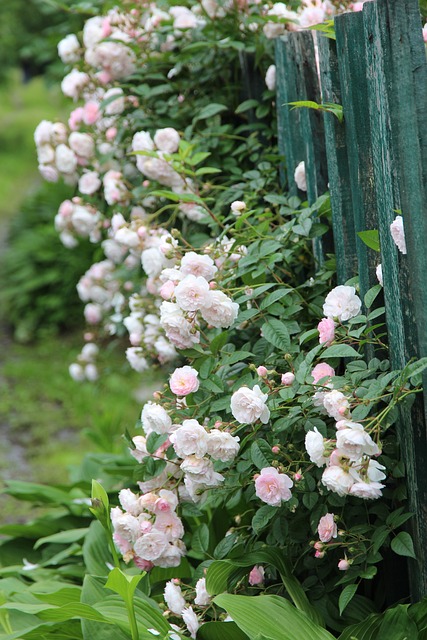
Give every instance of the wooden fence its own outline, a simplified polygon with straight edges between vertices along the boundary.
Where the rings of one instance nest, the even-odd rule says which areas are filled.
[[[287,160],[284,174],[291,192],[297,193],[293,175],[298,162],[305,161],[307,178],[307,198],[311,204],[325,191],[329,182],[333,221],[333,232],[339,284],[359,273],[361,296],[376,283],[375,266],[380,260],[383,266],[384,294],[392,368],[401,368],[413,357],[427,357],[427,64],[417,0],[374,0],[365,3],[362,12],[344,14],[335,19],[336,41],[316,33],[318,64],[312,31],[291,32],[277,41],[276,52],[279,148]],[[411,410],[401,409],[398,431],[407,474],[410,508],[414,513],[413,533],[416,559],[409,563],[412,597],[417,600],[427,592],[427,408],[420,398]],[[291,109],[287,103],[303,100],[343,105],[344,119],[342,123],[332,114],[309,109]],[[396,215],[396,210],[402,211],[408,255],[399,254],[390,234],[390,225]],[[359,239],[356,232],[378,228],[380,237],[381,259]],[[323,245],[318,241],[314,248],[318,262],[322,261]],[[423,383],[427,390],[427,374]]]

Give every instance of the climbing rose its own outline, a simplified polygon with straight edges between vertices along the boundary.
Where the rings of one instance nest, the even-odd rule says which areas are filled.
[[[319,334],[319,344],[324,344],[328,346],[333,342],[335,335],[335,322],[330,318],[323,318],[319,323],[317,327]]]
[[[193,368],[187,365],[176,369],[171,376],[169,383],[172,392],[178,396],[185,396],[198,390],[199,387],[198,372]]]
[[[406,244],[405,235],[402,216],[398,215],[390,226],[390,231],[393,239],[400,252],[405,255],[407,252]]]
[[[200,578],[197,582],[195,587],[196,591],[196,597],[194,601],[196,605],[201,606],[206,606],[210,603],[211,599],[206,589],[206,578]]]
[[[302,191],[307,191],[306,173],[304,160],[297,165],[297,166],[294,173],[294,179],[296,183],[298,188]]]
[[[326,363],[320,363],[314,367],[311,374],[314,380],[314,384],[317,384],[321,379],[328,378],[323,383],[324,385],[328,383],[331,377],[335,375],[335,370]]]
[[[259,565],[255,565],[252,569],[249,574],[249,578],[248,578],[250,586],[255,586],[263,583],[264,577],[265,572],[263,567]]]
[[[338,421],[346,415],[349,409],[349,402],[347,398],[339,390],[333,390],[325,393],[323,397],[323,405],[328,415],[332,417]]]
[[[311,461],[319,467],[321,467],[327,462],[327,458],[324,455],[324,439],[322,435],[315,426],[314,430],[307,432],[305,439],[305,447]]]
[[[231,410],[234,417],[239,423],[252,423],[260,419],[263,424],[267,423],[270,416],[270,412],[266,404],[268,398],[268,394],[263,394],[259,386],[255,385],[253,389],[246,387],[242,387],[231,396]]]
[[[190,606],[183,609],[182,613],[182,617],[192,638],[195,639],[196,637],[197,631],[200,625],[197,615],[194,612],[191,606]]]
[[[328,318],[336,318],[341,322],[346,321],[358,315],[361,308],[361,301],[355,292],[355,288],[351,286],[339,285],[332,290],[326,297],[323,307],[323,313]]]
[[[270,91],[273,91],[276,87],[276,66],[274,65],[270,65],[267,70],[265,78],[265,82],[267,87]]]
[[[320,541],[324,543],[329,542],[333,538],[337,538],[337,526],[334,520],[334,514],[328,513],[320,519],[318,525],[318,533]]]
[[[282,501],[287,501],[291,499],[292,495],[290,490],[293,485],[293,481],[285,474],[281,474],[274,467],[267,467],[262,469],[260,475],[256,478],[255,483],[256,494],[262,501],[271,506],[280,506]]]
[[[177,615],[181,615],[182,611],[186,604],[185,600],[182,594],[181,588],[177,585],[172,582],[173,581],[168,581],[165,586],[164,593],[164,599],[168,607],[171,611]]]

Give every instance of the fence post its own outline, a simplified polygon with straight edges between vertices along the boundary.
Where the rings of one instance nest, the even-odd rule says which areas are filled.
[[[337,268],[337,275],[338,283],[343,284],[358,273],[356,247],[356,240],[352,199],[350,184],[345,127],[332,113],[324,112],[325,139],[332,213],[332,222]],[[322,101],[341,105],[341,91],[340,87],[337,54],[335,41],[321,35],[318,40]]]

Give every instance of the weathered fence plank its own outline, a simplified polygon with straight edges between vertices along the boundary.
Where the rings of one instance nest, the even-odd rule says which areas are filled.
[[[358,270],[356,247],[356,240],[349,172],[345,131],[345,123],[340,123],[335,114],[324,112],[324,120],[326,152],[330,187],[330,192],[332,212],[332,222],[337,268],[337,275],[338,283],[342,284],[357,274]],[[322,97],[322,102],[342,104],[336,47],[335,41],[325,37],[319,37],[318,42]]]

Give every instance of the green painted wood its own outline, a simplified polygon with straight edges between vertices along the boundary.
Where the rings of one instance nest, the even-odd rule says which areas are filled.
[[[349,173],[345,127],[333,114],[324,112],[324,119],[325,139],[332,213],[332,222],[337,268],[337,274],[338,284],[343,284],[358,273],[355,229]],[[318,42],[322,101],[342,105],[338,65],[338,61],[335,41],[325,37],[319,37]]]
[[[377,228],[372,152],[370,137],[369,113],[367,99],[368,90],[366,75],[366,62],[364,44],[363,15],[359,12],[343,14],[335,19],[337,50],[342,101],[344,112],[351,189],[355,228],[356,233],[364,230]],[[359,266],[360,287],[362,299],[367,290],[378,282],[375,275],[376,257],[356,235],[356,248]]]
[[[299,100],[297,89],[298,73],[295,56],[295,49],[289,45],[289,34],[276,39],[276,52],[277,102],[278,131],[279,153],[284,156],[283,185],[287,185],[290,195],[298,195],[305,197],[298,190],[294,180],[294,172],[296,167],[304,158],[304,150],[300,126],[301,110],[297,109],[291,110],[287,103]]]
[[[394,53],[385,4],[370,2],[365,5],[363,13],[367,67],[368,93],[375,186],[383,270],[385,303],[391,362],[393,368],[402,368],[412,356],[418,356],[415,310],[407,258],[399,253],[392,240],[389,227],[395,216],[394,210],[400,208],[400,168],[398,160],[397,138],[392,132],[397,132],[398,116],[394,107],[397,93],[401,91],[394,72]],[[416,600],[425,595],[427,583],[427,535],[426,524],[427,484],[425,472],[427,458],[422,401],[420,397],[411,409],[401,407],[397,429],[407,473],[409,504],[410,510],[416,514],[411,527],[418,563],[409,562],[412,597]],[[411,76],[411,69],[407,68],[407,75]]]
[[[313,204],[319,196],[327,190],[328,179],[323,122],[321,113],[311,109],[291,109],[290,102],[305,100],[320,102],[320,90],[316,65],[313,35],[309,30],[286,35],[276,45],[277,58],[276,63],[280,66],[276,69],[278,80],[280,101],[282,105],[279,116],[279,145],[286,158],[287,172],[287,179],[291,194],[297,194],[303,199],[307,199],[309,204]],[[297,191],[294,179],[294,171],[300,161],[304,161],[307,180],[307,192]],[[317,237],[313,242],[313,251],[317,264],[322,264],[324,260],[323,240]],[[325,251],[333,251],[332,237]]]

